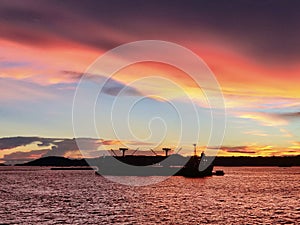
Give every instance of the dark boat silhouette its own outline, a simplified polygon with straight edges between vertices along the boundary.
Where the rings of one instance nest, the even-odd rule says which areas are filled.
[[[196,145],[194,145],[194,155],[188,158],[184,157],[180,157],[176,154],[168,155],[168,152],[172,149],[168,148],[161,149],[166,152],[164,156],[157,155],[153,156],[148,156],[126,155],[125,152],[129,149],[125,148],[118,149],[122,152],[122,156],[117,156],[116,154],[113,156],[104,156],[99,158],[98,165],[98,169],[96,172],[97,175],[120,176],[173,176],[196,177],[200,177],[211,176],[213,173],[213,164],[208,162],[204,153],[201,154],[201,156],[197,156],[196,151]]]

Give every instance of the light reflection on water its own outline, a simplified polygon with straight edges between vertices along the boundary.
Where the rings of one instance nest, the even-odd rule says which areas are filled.
[[[152,186],[138,187],[125,186],[111,182],[100,176],[95,176],[93,171],[51,171],[47,168],[18,168],[18,172],[13,168],[0,168],[0,223],[15,224],[19,223],[26,224],[35,224],[39,223],[50,224],[81,224],[85,223],[96,224],[238,224],[296,224],[300,219],[300,203],[299,199],[300,187],[300,167],[282,168],[275,167],[261,168],[249,167],[221,168],[227,174],[222,177],[213,177],[193,179],[180,177],[173,177],[161,183]],[[146,178],[133,178],[137,179],[148,179]]]

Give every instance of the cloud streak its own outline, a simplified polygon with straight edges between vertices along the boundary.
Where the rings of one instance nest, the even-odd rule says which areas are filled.
[[[212,147],[208,147],[208,149],[219,149],[218,156],[282,156],[295,155],[299,155],[300,153],[300,147],[299,143],[295,142],[292,146],[281,147],[269,145],[258,145],[252,144],[254,145],[233,146],[222,146],[219,148]]]
[[[41,146],[49,146],[50,144],[51,143],[56,140],[61,140],[59,139],[48,138],[34,137],[3,137],[5,138],[0,138],[0,150],[8,149],[12,149],[21,146],[25,146],[30,144],[34,142],[38,142],[38,145]]]
[[[283,126],[288,124],[288,120],[285,119],[280,116],[280,115],[272,113],[258,112],[250,112],[246,113],[243,112],[239,113],[238,117],[245,119],[250,119],[256,121],[258,121],[261,125],[266,126]]]
[[[14,152],[10,154],[4,155],[5,156],[1,159],[0,160],[6,161],[8,163],[13,163],[18,162],[16,163],[30,161],[41,157],[49,151],[48,149],[43,149],[45,150],[34,150],[27,152],[22,152],[20,151]]]
[[[217,36],[223,35],[232,42],[236,42],[244,52],[255,55],[262,59],[290,60],[299,55],[300,49],[296,46],[299,46],[299,23],[300,19],[299,12],[300,4],[296,1],[273,1],[268,3],[244,2],[236,1],[214,3],[210,2],[188,1],[187,5],[179,1],[173,1],[171,5],[166,2],[154,1],[141,4],[138,0],[126,4],[122,1],[104,2],[90,1],[88,5],[78,1],[51,2],[43,1],[39,3],[28,1],[26,5],[18,1],[1,1],[0,11],[2,28],[0,34],[7,38],[36,45],[40,44],[44,45],[67,40],[106,49],[128,41],[133,41],[135,37],[143,38],[147,36],[154,37],[151,33],[155,24],[157,30],[165,28],[165,37],[169,37],[175,32],[171,30],[175,25],[180,30],[191,30],[194,37],[196,33],[213,33]],[[286,36],[290,37],[286,43]],[[168,20],[163,19],[168,15]],[[278,13],[282,16],[278,18]]]
[[[251,119],[252,120],[257,121],[264,126],[283,126],[287,125],[292,121],[290,120],[299,119],[300,117],[300,112],[292,112],[280,113],[260,112],[239,112],[237,114],[239,118],[247,119]]]
[[[146,142],[127,141],[113,140],[109,140],[90,138],[72,138],[74,139],[66,138],[54,138],[32,137],[6,137],[4,138],[0,138],[0,154],[1,150],[6,152],[0,160],[11,162],[22,162],[31,160],[42,157],[53,156],[61,156],[73,158],[92,157],[97,157],[103,154],[108,154],[103,150],[101,150],[101,146],[111,146],[116,149],[116,148],[121,147],[127,144],[139,146],[151,145]],[[29,148],[42,147],[44,149],[31,149]],[[17,150],[23,147],[23,151]],[[79,142],[80,150],[78,144]],[[134,151],[130,151],[131,153]]]

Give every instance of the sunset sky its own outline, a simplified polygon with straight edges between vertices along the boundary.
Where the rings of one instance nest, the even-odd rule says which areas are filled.
[[[251,156],[300,155],[300,1],[247,1],[79,1],[27,1],[1,0],[0,8],[0,161],[5,162],[26,161],[46,155],[59,155],[69,157],[80,157],[78,149],[75,143],[72,122],[72,105],[75,92],[79,80],[97,58],[109,50],[125,43],[143,40],[161,40],[176,43],[191,50],[204,60],[219,82],[224,98],[227,114],[227,127],[223,143],[219,151],[219,155],[244,155]],[[147,62],[129,66],[116,73],[109,83],[102,97],[103,103],[95,112],[101,114],[116,97],[124,105],[133,100],[150,94],[154,97],[144,99],[133,111],[132,131],[139,137],[131,139],[126,130],[120,133],[121,140],[117,140],[104,131],[107,127],[103,118],[95,119],[99,133],[108,134],[99,137],[91,136],[83,136],[86,146],[117,148],[125,144],[133,148],[155,148],[160,137],[154,135],[162,129],[161,124],[153,124],[153,135],[147,139],[149,132],[147,125],[150,119],[163,113],[170,128],[171,132],[159,146],[184,147],[192,147],[193,140],[185,139],[186,146],[176,146],[177,129],[176,114],[163,99],[170,100],[179,107],[187,110],[189,104],[182,93],[191,96],[195,103],[203,126],[200,136],[205,137],[210,123],[201,120],[201,115],[209,113],[201,92],[184,72],[169,65]],[[177,86],[152,78],[143,82],[132,83],[140,77],[159,76],[175,82]],[[122,120],[123,116],[121,112],[115,116],[116,121]],[[204,148],[205,142],[200,140],[198,144],[199,148]],[[117,96],[123,88],[127,93]],[[193,116],[187,122],[193,124]],[[101,74],[97,74],[101,82]],[[215,145],[207,148],[215,149]]]

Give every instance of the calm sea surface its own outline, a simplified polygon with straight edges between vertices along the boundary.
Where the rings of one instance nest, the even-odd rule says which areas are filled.
[[[273,167],[265,167],[261,168],[253,167],[221,168],[227,174],[222,177],[211,177],[199,179],[191,179],[180,177],[174,177],[155,185],[140,187],[125,186],[111,182],[100,176],[95,176],[93,171],[52,171],[47,168],[22,167],[24,168],[2,167],[0,171],[0,224],[299,224],[300,218],[300,167],[283,168]]]

